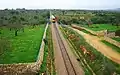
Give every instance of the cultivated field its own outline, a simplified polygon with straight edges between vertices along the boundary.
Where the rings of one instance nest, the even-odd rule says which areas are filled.
[[[14,30],[11,30],[11,31],[8,29],[4,27],[2,31],[1,30],[2,34],[0,34],[0,37],[2,37],[2,39],[8,38],[9,43],[2,41],[5,43],[10,45],[10,47],[5,50],[0,56],[0,62],[1,64],[5,64],[20,63],[34,62],[36,61],[40,46],[42,38],[44,31],[45,25],[42,25],[38,26],[34,27],[36,28],[32,28],[29,26],[25,26],[24,28],[24,32],[22,31],[18,32],[18,36],[15,37],[14,34]]]

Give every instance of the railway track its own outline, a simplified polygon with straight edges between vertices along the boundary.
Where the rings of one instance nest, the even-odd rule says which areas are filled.
[[[67,72],[68,75],[77,75],[77,74],[74,67],[73,66],[73,65],[67,52],[63,42],[61,38],[57,27],[56,24],[52,24],[54,25],[55,32],[58,42],[61,52],[64,62]]]

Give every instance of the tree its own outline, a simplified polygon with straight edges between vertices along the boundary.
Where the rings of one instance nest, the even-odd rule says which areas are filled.
[[[74,19],[73,17],[72,22],[73,23],[79,24],[79,19],[78,21],[75,17]]]
[[[38,19],[38,16],[34,16],[34,19]]]
[[[21,19],[19,18],[20,17],[15,15],[11,17],[9,21],[9,26],[7,26],[11,29],[9,30],[13,29],[15,32],[15,36],[19,35],[18,34],[18,31],[21,29],[23,29],[22,22],[21,24]]]
[[[2,25],[0,25],[0,34],[2,34],[2,31],[1,33],[2,29]]]
[[[2,33],[1,30],[2,32],[2,27],[8,25],[8,20],[6,20],[3,18],[4,19],[0,19],[0,34],[2,34]]]
[[[85,20],[88,24],[88,26],[89,28],[92,23],[91,20],[92,15],[93,14],[89,13],[84,16]]]
[[[116,20],[114,22],[117,27],[119,27],[120,25],[120,23],[118,19],[114,19]]]
[[[2,55],[6,50],[10,50],[11,49],[10,44],[10,40],[9,42],[7,38],[0,37],[0,55]]]
[[[24,33],[24,29],[22,25],[20,24],[13,24],[9,25],[10,30],[14,30],[15,31],[14,34],[16,36],[18,36],[18,32],[19,30],[20,32],[21,28]]]
[[[62,9],[62,14],[65,15],[65,12],[67,11],[63,10]]]
[[[0,18],[0,35],[2,32],[1,33],[2,28],[2,20]]]
[[[92,24],[91,20],[86,20],[86,21],[88,25],[89,28]]]

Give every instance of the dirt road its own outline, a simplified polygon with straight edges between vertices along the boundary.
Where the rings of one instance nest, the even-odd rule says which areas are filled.
[[[99,40],[101,39],[99,38],[95,36],[94,36],[84,33],[83,32],[73,28],[70,29],[72,29],[83,36],[85,38],[86,42],[87,42],[100,52],[115,62],[120,64],[120,53],[119,53],[115,51],[111,48],[107,46]]]
[[[58,75],[71,75],[73,74],[68,74],[68,71],[67,71],[65,63],[63,58],[64,58],[62,55],[61,51],[60,53],[60,47],[58,43],[58,39],[55,37],[57,37],[55,33],[55,31],[53,25],[51,27],[52,31],[53,41],[53,43],[55,54],[55,64],[57,72]],[[77,60],[76,59],[76,58],[73,53],[72,53],[68,44],[62,34],[58,27],[58,24],[57,26],[58,31],[59,29],[60,36],[63,41],[63,43],[66,49],[71,61],[76,73],[75,75],[84,75],[84,72],[80,66]]]

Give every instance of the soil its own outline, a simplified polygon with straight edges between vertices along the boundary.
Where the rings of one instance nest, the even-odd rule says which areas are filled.
[[[54,25],[51,25],[52,33],[53,45],[54,49],[54,53],[55,57],[54,55],[55,59],[55,65],[57,73],[57,75],[68,75],[67,72],[64,62],[61,52],[59,46],[55,32],[55,30],[53,26]],[[63,36],[59,28],[58,28],[58,24],[57,26],[58,30],[59,30],[59,32],[64,44],[69,56],[72,63],[76,72],[77,72],[77,75],[84,75],[84,72],[78,61],[76,60],[77,58],[72,52],[67,41],[66,40]]]
[[[89,43],[91,45],[97,50],[103,54],[110,59],[119,64],[120,64],[120,53],[117,52],[110,47],[106,45],[100,41],[102,39],[96,36],[94,36],[84,33],[83,32],[73,28],[70,29],[72,29],[78,33],[83,36],[87,43]]]
[[[55,60],[55,64],[57,75],[67,75],[67,73],[64,62],[62,56],[59,46],[55,32],[55,30],[53,26],[53,24],[51,25],[52,33],[53,44],[54,50],[54,54]]]
[[[63,36],[60,30],[59,31],[60,35],[62,39],[66,49],[70,58],[70,60],[71,60],[76,72],[77,72],[77,75],[84,75],[84,72],[81,66],[77,60],[77,57],[73,54],[71,49],[68,43],[64,37]],[[58,27],[58,29],[59,29],[59,28]]]

